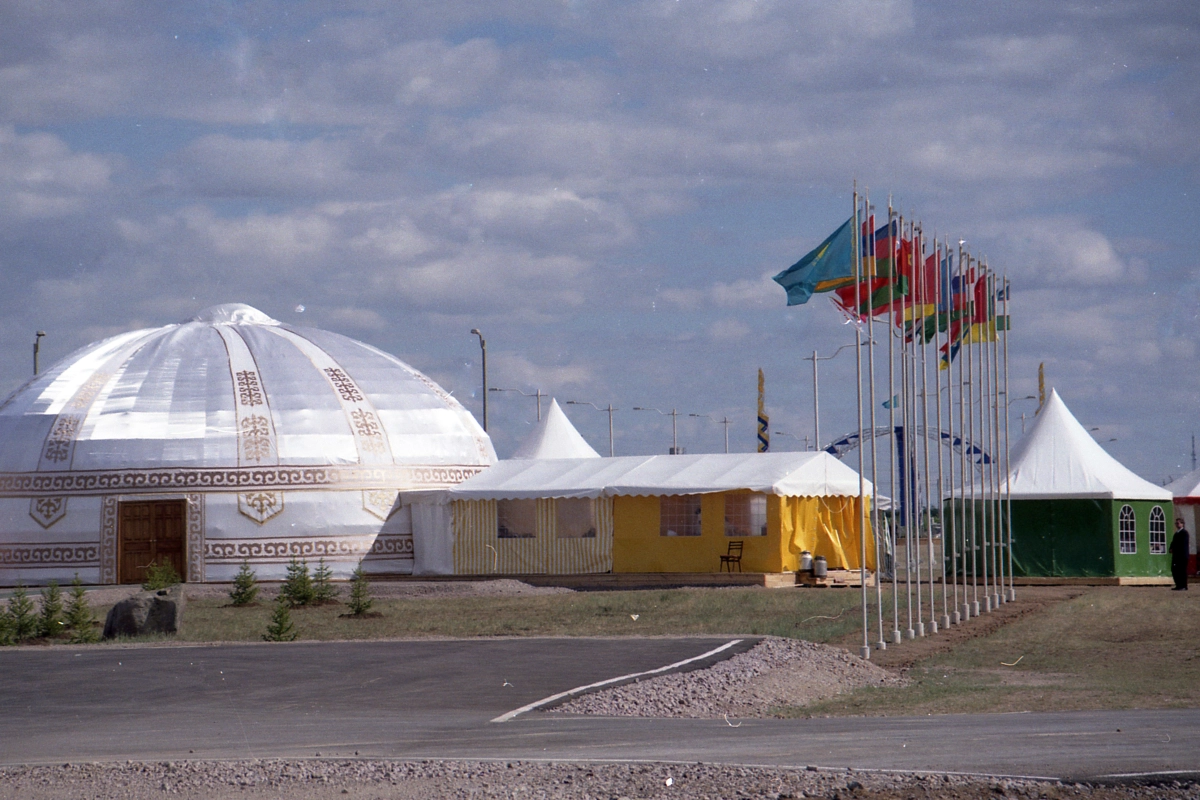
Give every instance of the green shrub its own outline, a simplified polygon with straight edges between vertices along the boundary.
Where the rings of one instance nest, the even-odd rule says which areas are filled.
[[[306,561],[298,562],[294,556],[287,568],[287,574],[280,591],[280,596],[290,607],[296,607],[312,604],[314,597],[314,589],[308,566]]]
[[[235,578],[229,595],[234,606],[246,606],[255,601],[259,590],[256,579],[256,575],[251,569],[247,558],[242,564]]]
[[[40,635],[44,637],[55,637],[64,630],[62,594],[56,581],[52,581],[41,592],[41,611],[39,621]]]
[[[264,641],[273,642],[281,642],[294,641],[298,635],[290,618],[289,603],[281,594],[274,608],[266,633],[262,637]]]
[[[370,584],[359,565],[354,571],[352,577],[349,605],[352,615],[361,616],[368,612],[373,603],[370,591]]]
[[[316,605],[330,604],[337,602],[338,590],[332,582],[332,571],[326,564],[323,558],[321,558],[313,574],[312,588],[313,592],[312,603]]]
[[[0,609],[0,646],[7,646],[15,644],[15,640],[13,634],[11,619],[6,609]]]
[[[24,587],[19,584],[9,598],[7,611],[14,641],[18,643],[31,639],[38,635],[39,629],[39,622],[34,610],[34,603],[28,596]]]
[[[151,563],[147,568],[147,580],[142,584],[142,588],[147,591],[155,591],[171,587],[183,581],[170,562],[165,560],[161,563]]]
[[[77,573],[73,579],[66,611],[66,625],[70,638],[70,642],[75,644],[96,642],[98,638],[95,630],[93,614],[87,601],[85,591]]]

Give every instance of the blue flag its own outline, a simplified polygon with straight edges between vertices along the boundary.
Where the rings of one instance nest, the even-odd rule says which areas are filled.
[[[853,217],[851,217],[823,242],[799,261],[772,278],[787,290],[788,306],[806,303],[814,293],[827,292],[854,284],[855,270],[853,251]]]

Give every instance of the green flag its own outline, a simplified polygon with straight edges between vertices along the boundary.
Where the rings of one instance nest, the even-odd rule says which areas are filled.
[[[855,283],[855,269],[853,253],[853,217],[851,217],[822,243],[792,266],[772,278],[787,290],[788,306],[806,303],[814,293],[831,291]]]

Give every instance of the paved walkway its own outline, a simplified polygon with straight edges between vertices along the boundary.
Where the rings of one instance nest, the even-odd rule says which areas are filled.
[[[488,758],[689,761],[973,772],[1079,778],[1111,774],[1200,770],[1200,710],[801,720],[660,720],[569,717],[532,712],[505,723],[489,722],[506,712],[566,689],[694,657],[731,640],[728,636],[651,639],[522,639],[247,645],[4,649],[0,656],[0,763],[49,763],[80,760],[369,756],[404,758]]]

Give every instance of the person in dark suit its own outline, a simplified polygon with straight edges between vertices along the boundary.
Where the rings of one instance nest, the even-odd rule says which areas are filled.
[[[1175,583],[1173,590],[1187,590],[1187,570],[1190,546],[1190,538],[1189,533],[1184,526],[1184,520],[1180,517],[1175,517],[1176,531],[1170,545],[1172,575]]]

